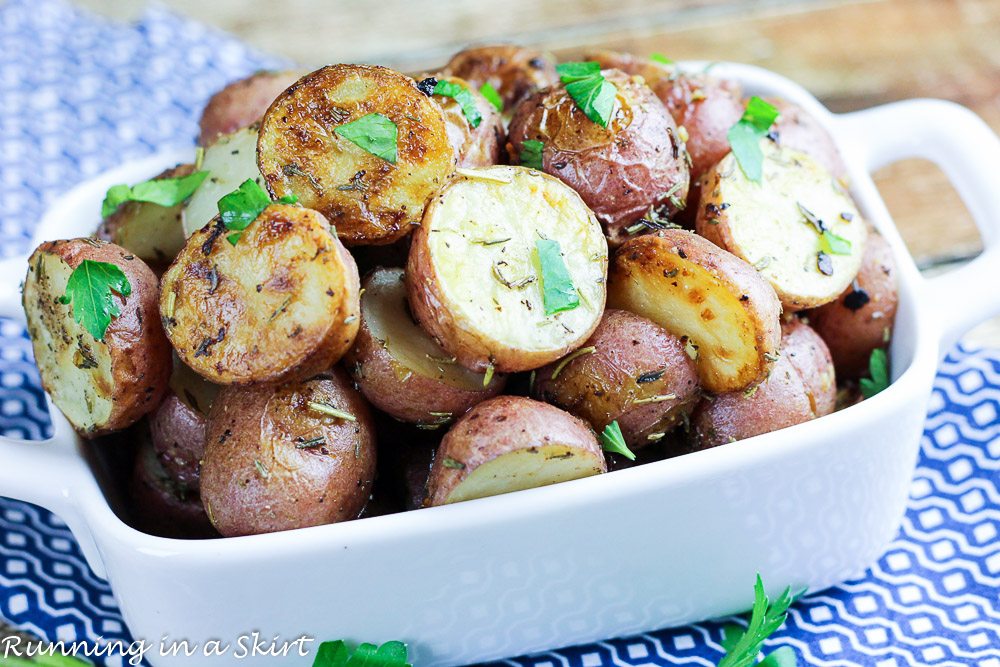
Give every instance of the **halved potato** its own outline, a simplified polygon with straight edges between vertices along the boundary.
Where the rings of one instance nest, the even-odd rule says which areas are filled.
[[[303,72],[293,71],[273,71],[261,70],[241,79],[231,82],[210,98],[203,112],[199,123],[200,127],[199,144],[203,146],[210,146],[219,136],[229,134],[259,121],[269,106],[278,95],[302,76]]]
[[[262,188],[265,184],[256,163],[257,126],[254,125],[220,137],[210,146],[205,148],[202,162],[199,168],[210,173],[182,210],[182,219],[185,236],[190,237],[193,233],[209,224],[218,214],[218,200],[237,189],[245,180],[254,179]]]
[[[181,219],[184,203],[169,207],[147,202],[128,201],[120,206],[113,214],[104,219],[95,234],[97,238],[115,243],[138,256],[145,262],[162,267],[171,261],[183,246],[186,237]],[[189,175],[195,171],[193,164],[183,164],[162,172],[154,179],[180,178]]]
[[[822,165],[837,179],[846,179],[847,175],[846,167],[833,139],[817,120],[800,106],[780,98],[768,98],[768,102],[778,109],[779,115],[771,129],[777,141],[778,145],[805,153]]]
[[[828,347],[820,336],[802,320],[793,317],[782,324],[782,333],[781,354],[787,358],[792,366],[798,373],[806,389],[806,393],[813,413],[818,417],[833,413],[836,405],[837,387],[834,366]]]
[[[370,411],[343,371],[338,369],[305,381],[255,387],[226,387],[218,396],[209,415],[206,438],[206,449],[201,471],[201,496],[210,521],[225,536],[265,533],[356,519],[370,497],[376,469],[376,446]]]
[[[609,272],[609,306],[631,311],[653,321],[684,341],[689,355],[695,358],[702,385],[711,392],[724,392],[742,389],[763,379],[779,352],[781,307],[773,290],[750,265],[699,236],[686,230],[673,229],[631,239],[618,249]]]
[[[31,255],[22,295],[28,330],[43,387],[80,435],[89,438],[127,427],[158,405],[165,391],[171,367],[170,347],[157,320],[157,279],[148,266],[132,253],[114,244],[88,239],[43,242]],[[126,297],[112,291],[112,298],[121,314],[112,318],[101,340],[97,340],[74,316],[75,310],[87,306],[74,300],[69,304],[62,303],[71,274],[84,260],[112,264],[123,271],[132,290]]]
[[[553,177],[522,167],[497,166],[485,169],[466,170],[433,198],[426,210],[420,227],[413,237],[406,273],[410,305],[416,319],[452,357],[467,368],[481,372],[492,366],[499,373],[533,369],[554,360],[583,343],[597,325],[604,307],[607,246],[599,223],[575,191]],[[537,245],[557,241],[564,263],[580,305],[547,316],[540,271]]]
[[[522,397],[502,396],[481,403],[467,413],[446,434],[437,451],[427,484],[427,505],[434,506],[480,498],[577,479],[607,472],[603,452],[594,434],[584,422],[553,406]]]
[[[731,153],[705,175],[695,228],[699,233],[754,266],[774,288],[786,311],[795,311],[818,306],[833,300],[848,287],[860,268],[867,236],[867,228],[850,196],[829,172],[807,154],[777,146],[767,138],[760,141],[764,156],[762,183],[748,180]],[[836,253],[822,249],[821,236],[830,234],[840,237],[850,245]]]
[[[499,163],[506,136],[502,117],[496,109],[474,86],[462,79],[454,76],[439,75],[436,77],[423,80],[420,85],[424,86],[426,82],[444,81],[465,87],[471,96],[474,106],[480,117],[475,128],[466,116],[462,106],[455,98],[438,94],[431,97],[441,108],[445,119],[448,138],[457,156],[458,167],[463,168],[485,167]]]
[[[303,205],[323,213],[347,245],[378,245],[391,243],[409,233],[417,225],[428,198],[443,185],[456,166],[455,154],[449,142],[442,108],[419,90],[411,78],[383,67],[358,65],[332,65],[306,75],[277,98],[262,120],[258,145],[258,164],[270,190],[277,197],[294,194]],[[396,157],[394,162],[372,154],[337,133],[338,127],[376,113],[388,118],[396,126]]]
[[[489,45],[467,48],[454,55],[442,71],[446,75],[460,77],[478,88],[487,82],[498,92],[503,102],[505,115],[511,113],[518,103],[537,90],[553,85],[559,81],[555,68],[555,58],[547,53],[514,45]]]
[[[181,360],[209,381],[218,384],[241,384],[305,379],[332,366],[352,344],[358,328],[360,282],[353,258],[335,237],[323,216],[307,208],[277,204],[268,206],[233,245],[220,219],[194,233],[162,279],[159,311],[167,334]]]
[[[472,405],[498,394],[505,386],[505,376],[496,373],[487,383],[484,374],[471,371],[460,365],[414,322],[409,310],[403,269],[381,267],[365,278],[361,305],[361,326],[354,345],[345,357],[345,364],[361,391],[374,405],[397,419],[432,428],[448,423],[466,412]]]

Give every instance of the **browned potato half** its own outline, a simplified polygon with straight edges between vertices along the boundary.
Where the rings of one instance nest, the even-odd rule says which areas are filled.
[[[722,392],[739,390],[758,382],[766,376],[779,351],[781,307],[773,290],[751,266],[696,234],[683,230],[671,229],[631,239],[617,250],[610,270],[608,302],[611,307],[628,310],[651,320],[684,341],[688,354],[695,358],[701,383],[709,391]]]
[[[479,117],[473,120],[467,118],[460,102],[453,97],[439,94],[432,95],[432,99],[439,104],[444,115],[448,139],[456,154],[459,168],[485,167],[499,163],[506,136],[502,116],[486,98],[467,82],[460,78],[441,75],[424,79],[417,84],[423,90],[432,90],[437,81],[445,81],[468,89]]]
[[[485,169],[466,170],[433,198],[413,239],[406,272],[410,307],[418,323],[460,364],[474,371],[511,372],[534,369],[558,358],[582,344],[598,324],[604,307],[607,246],[599,224],[576,192],[553,177],[522,167],[497,166]],[[560,269],[568,277],[578,305],[556,300],[570,288],[553,277]],[[554,254],[542,267],[540,252],[548,250]],[[548,288],[543,283],[545,269],[551,270]]]
[[[607,309],[598,327],[584,345],[563,359],[540,369],[536,373],[533,389],[534,396],[556,405],[585,420],[600,434],[611,421],[617,421],[627,444],[634,449],[659,441],[690,413],[698,399],[699,387],[695,363],[688,355],[681,340],[649,320],[623,310]]]
[[[437,451],[427,484],[427,505],[434,506],[475,499],[572,480],[606,472],[606,465],[602,450],[594,434],[584,422],[553,406],[521,397],[501,396],[481,403],[468,412],[448,431]]]
[[[267,207],[247,228],[234,246],[228,232],[220,219],[194,233],[162,279],[159,309],[164,328],[180,359],[206,379],[219,385],[286,381],[307,378],[326,369],[339,360],[353,342],[359,325],[359,278],[354,260],[333,234],[322,214],[296,206],[275,204]]]
[[[96,233],[96,237],[116,244],[136,255],[149,264],[163,266],[170,262],[184,245],[185,235],[181,219],[183,203],[170,207],[147,202],[128,201],[120,206],[114,213],[103,220]],[[194,164],[183,164],[162,172],[154,179],[179,178],[190,175],[194,170]]]
[[[833,413],[836,407],[837,387],[834,366],[828,347],[820,336],[809,326],[802,321],[793,317],[782,324],[782,333],[781,354],[787,357],[791,365],[798,373],[805,387],[812,412],[818,417]]]
[[[354,345],[345,358],[345,365],[351,373],[359,389],[372,404],[397,419],[431,428],[448,423],[463,414],[475,404],[500,392],[505,384],[505,376],[496,373],[487,383],[484,374],[471,371],[460,365],[449,355],[413,320],[408,307],[404,271],[398,268],[375,269],[365,280],[361,304],[361,326]]]
[[[487,82],[500,94],[505,113],[510,113],[520,101],[539,89],[553,85],[559,81],[555,69],[555,59],[547,53],[513,45],[489,45],[465,49],[454,55],[442,72],[445,76],[454,76],[462,78],[478,89]]]
[[[731,153],[705,176],[695,227],[699,233],[754,266],[776,291],[786,312],[819,306],[833,300],[849,286],[859,270],[867,236],[867,228],[850,196],[825,168],[804,153],[775,146],[771,140],[763,139],[760,144],[764,155],[762,183],[749,181]],[[832,252],[823,242],[826,238],[836,242],[838,236],[847,245]]]
[[[301,77],[302,72],[292,71],[270,71],[262,70],[229,84],[210,98],[203,112],[200,122],[199,145],[206,146],[212,144],[219,136],[229,134],[259,121],[275,98],[288,87]]]
[[[88,438],[127,427],[158,405],[164,393],[170,372],[170,347],[158,322],[156,301],[158,292],[156,276],[142,260],[120,246],[90,239],[74,239],[45,242],[30,257],[22,294],[28,329],[43,387],[76,430]],[[117,266],[131,285],[127,297],[112,291],[110,299],[121,314],[112,316],[102,339],[98,340],[75,316],[88,309],[88,298],[103,299],[99,293],[73,297],[70,304],[62,304],[72,272],[86,260]]]
[[[428,198],[447,181],[456,164],[441,108],[420,91],[411,78],[381,66],[337,65],[324,67],[303,77],[274,102],[262,121],[258,146],[258,164],[272,194],[279,197],[294,194],[304,206],[323,212],[347,245],[378,245],[391,243],[409,233],[418,222]],[[370,153],[338,133],[337,129],[376,113],[392,122],[396,133],[393,161]]]
[[[747,390],[726,393],[712,397],[705,397],[695,411],[691,421],[693,446],[697,449],[703,449],[744,439],[781,429],[813,419],[816,415],[812,410],[807,390],[799,374],[786,356],[782,355],[776,363],[767,379]]]
[[[688,167],[683,156],[684,147],[672,118],[641,79],[615,70],[605,70],[602,75],[617,88],[615,107],[607,129],[589,119],[562,85],[537,92],[519,105],[510,123],[508,148],[512,163],[521,164],[525,141],[542,141],[542,169],[574,188],[600,220],[611,245],[616,246],[633,234],[651,227],[636,222],[644,216],[651,216],[653,209],[664,209],[663,214],[672,215],[684,207],[689,183]]]
[[[828,345],[839,379],[856,379],[867,374],[870,355],[873,350],[887,345],[891,337],[898,301],[896,266],[891,247],[880,234],[870,233],[860,270],[855,281],[834,301],[810,312],[809,319],[812,326]]]
[[[845,179],[847,175],[845,166],[833,139],[814,117],[794,103],[778,98],[770,98],[766,100],[778,109],[779,115],[771,129],[779,145],[808,154],[828,171],[837,179]]]
[[[200,168],[210,173],[182,210],[182,220],[185,236],[190,237],[193,233],[209,224],[218,214],[218,200],[237,189],[245,180],[252,179],[263,188],[264,182],[257,166],[256,153],[258,130],[255,125],[218,138],[211,146],[205,148]]]
[[[206,437],[206,449],[201,472],[201,494],[208,515],[216,529],[225,536],[265,533],[356,519],[370,497],[376,468],[376,450],[372,419],[367,405],[341,369],[302,382],[254,387],[228,387],[220,392],[209,415]]]
[[[207,382],[176,358],[169,383],[170,389],[158,408],[149,417],[149,425],[153,446],[161,466],[174,480],[193,489],[198,489],[200,462],[204,453],[205,429],[207,415],[219,387]]]
[[[629,75],[641,76],[646,84],[651,88],[661,80],[675,76],[676,68],[670,65],[655,61],[649,58],[642,58],[630,53],[605,50],[597,50],[584,53],[582,60],[598,62],[602,69],[617,69]]]

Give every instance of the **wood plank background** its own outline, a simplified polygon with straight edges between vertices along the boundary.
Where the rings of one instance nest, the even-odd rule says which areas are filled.
[[[683,0],[506,0],[501,4],[488,0],[286,0],[282,3],[241,0],[162,0],[168,7],[229,32],[260,49],[312,66],[333,62],[374,62],[409,71],[431,70],[467,44],[506,41],[549,49],[562,57],[572,57],[583,47],[615,48],[639,53],[662,52],[675,59],[734,60],[762,65],[802,83],[834,111],[846,111],[913,97],[940,97],[969,106],[1000,133],[1000,0]],[[981,249],[979,235],[962,202],[939,170],[927,162],[912,160],[895,164],[875,174],[877,183],[914,256],[923,267],[934,267],[971,257]],[[114,18],[129,19],[141,15],[147,0],[76,0],[81,4]],[[977,339],[1000,344],[999,320],[975,332]]]

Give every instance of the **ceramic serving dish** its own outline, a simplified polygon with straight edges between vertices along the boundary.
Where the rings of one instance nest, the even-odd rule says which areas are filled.
[[[1000,141],[976,115],[951,103],[919,99],[841,116],[831,114],[801,87],[773,73],[749,66],[716,65],[713,73],[742,81],[747,93],[787,97],[815,115],[836,139],[848,167],[854,195],[861,209],[893,245],[899,266],[900,302],[891,353],[893,385],[874,398],[821,419],[726,446],[572,482],[452,505],[282,533],[200,541],[169,540],[137,532],[118,517],[100,483],[99,461],[53,407],[54,438],[43,442],[0,441],[0,494],[36,503],[59,514],[73,531],[95,573],[109,580],[133,635],[157,643],[163,635],[201,645],[210,638],[232,641],[255,630],[263,635],[379,642],[396,639],[409,643],[413,661],[422,666],[469,663],[695,621],[749,608],[756,571],[775,593],[786,585],[822,590],[872,564],[892,538],[903,514],[938,358],[968,327],[1000,310]],[[970,264],[930,281],[920,276],[869,176],[871,170],[907,156],[934,160],[950,177],[980,227],[986,250]],[[103,195],[110,184],[140,181],[192,155],[189,147],[128,164],[81,185],[55,203],[37,229],[37,241],[86,235],[94,228]],[[16,287],[27,266],[23,258],[4,263],[0,315],[23,318]],[[224,657],[148,657],[156,665],[218,664],[235,660],[232,650]],[[312,658],[286,658],[282,664],[309,664]],[[942,235],[952,212],[941,211]],[[239,661],[266,664],[274,657]]]

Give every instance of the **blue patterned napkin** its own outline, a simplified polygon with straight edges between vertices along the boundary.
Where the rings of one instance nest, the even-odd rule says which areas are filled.
[[[138,24],[122,25],[90,15],[59,0],[0,0],[0,254],[11,257],[26,252],[32,227],[51,200],[76,183],[124,161],[152,153],[159,147],[193,141],[201,108],[209,96],[228,81],[279,62],[252,51],[227,36],[160,9],[150,10]],[[875,566],[842,585],[807,597],[792,609],[786,627],[767,643],[768,650],[788,644],[800,654],[800,664],[891,666],[953,665],[1000,666],[1000,351],[957,349],[943,362],[936,384],[909,507],[898,536]],[[69,531],[57,517],[36,507],[0,497],[0,619],[48,639],[130,639],[107,583],[92,575]],[[722,622],[712,622],[512,659],[509,664],[536,667],[599,667],[615,665],[714,665],[721,657]],[[39,438],[49,435],[50,425],[28,341],[21,325],[0,319],[0,432],[16,437]]]

